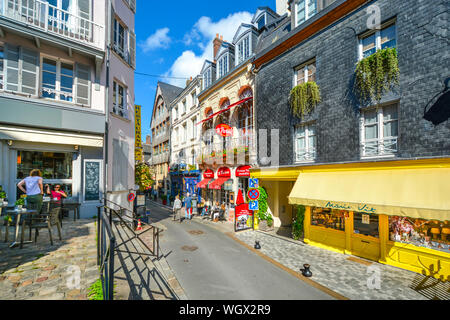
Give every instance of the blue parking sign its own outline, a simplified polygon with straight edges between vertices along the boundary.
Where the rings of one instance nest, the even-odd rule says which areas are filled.
[[[249,188],[258,188],[259,186],[259,179],[249,179]]]
[[[259,209],[259,202],[257,201],[250,201],[249,204],[249,210],[256,211],[260,210]]]

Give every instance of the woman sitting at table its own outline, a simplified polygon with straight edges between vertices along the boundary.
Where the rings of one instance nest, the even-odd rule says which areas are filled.
[[[62,198],[67,198],[67,194],[63,191],[61,189],[61,185],[58,184],[54,186],[54,190],[50,191],[50,189],[49,185],[46,185],[46,193],[51,196],[52,200],[57,201],[61,201]]]

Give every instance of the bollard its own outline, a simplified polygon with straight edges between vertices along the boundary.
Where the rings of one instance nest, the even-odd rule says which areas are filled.
[[[258,250],[262,248],[261,247],[259,241],[255,241],[255,243],[254,248]]]
[[[305,264],[303,265],[304,269],[301,269],[302,273],[303,276],[308,277],[312,277],[312,272],[310,270],[310,266],[309,264]]]

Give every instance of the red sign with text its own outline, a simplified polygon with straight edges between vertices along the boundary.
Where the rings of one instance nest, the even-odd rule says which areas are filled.
[[[250,172],[251,166],[241,166],[236,169],[236,177],[250,177]]]
[[[231,176],[231,172],[230,168],[226,167],[221,167],[223,168],[218,169],[218,178],[230,178]]]
[[[203,175],[204,178],[207,179],[213,179],[214,177],[214,171],[212,170],[206,170]]]
[[[219,135],[223,137],[229,137],[233,136],[233,128],[226,124],[219,124],[216,128],[216,133]]]

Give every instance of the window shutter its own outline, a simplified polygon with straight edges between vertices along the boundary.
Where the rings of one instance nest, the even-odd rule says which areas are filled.
[[[130,60],[130,64],[134,69],[136,66],[136,36],[134,32],[130,31],[129,34],[129,52]]]
[[[6,73],[5,86],[6,90],[11,91],[19,91],[19,63],[20,59],[19,58],[20,54],[19,53],[19,47],[11,45],[12,44],[7,44],[5,48],[5,67]]]
[[[133,12],[136,13],[136,0],[129,0],[130,7]]]
[[[121,145],[121,161],[120,165],[121,171],[121,181],[123,186],[123,190],[127,190],[128,188],[128,166],[129,168],[128,160],[128,156],[129,150],[128,143],[122,140]]]
[[[88,66],[77,63],[76,66],[76,96],[75,103],[84,105],[89,106],[90,104],[90,67]]]
[[[111,48],[115,47],[114,46],[115,40],[115,24],[116,22],[115,17],[115,13],[114,8],[111,4],[111,40],[110,38],[111,44]]]
[[[36,52],[25,48],[21,48],[21,59],[22,63],[21,70],[21,92],[24,93],[33,95],[38,96],[38,78],[39,58],[39,54]]]
[[[117,139],[113,139],[113,185],[112,187],[113,191],[122,191],[127,190],[128,182],[128,166],[129,168],[128,159],[128,155],[129,149],[128,145],[125,141],[121,141]]]

